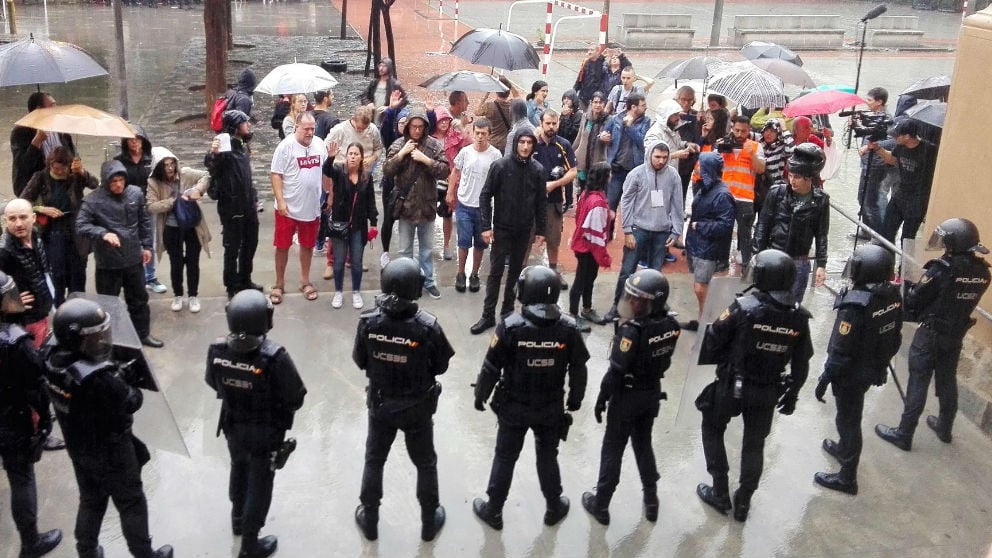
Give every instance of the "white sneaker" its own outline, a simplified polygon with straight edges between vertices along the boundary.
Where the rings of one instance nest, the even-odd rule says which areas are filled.
[[[179,296],[175,296],[171,304],[171,310],[174,312],[178,312],[182,310],[183,304],[183,297]]]
[[[201,308],[200,302],[197,296],[190,296],[188,300],[188,304],[190,312],[195,313],[200,312]]]
[[[335,292],[332,299],[332,307],[336,309],[340,309],[343,305],[343,292]]]
[[[362,309],[364,305],[363,298],[359,292],[353,292],[353,309]]]
[[[388,253],[384,252],[380,257],[380,264],[381,268],[384,268],[390,262],[390,258]]]

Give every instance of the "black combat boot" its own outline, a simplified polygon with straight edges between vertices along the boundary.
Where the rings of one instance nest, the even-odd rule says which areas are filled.
[[[899,429],[880,424],[875,427],[876,434],[884,440],[892,444],[903,451],[911,451],[912,437],[912,433],[907,433]]]
[[[548,526],[553,526],[560,522],[568,513],[570,508],[570,500],[566,497],[562,495],[555,500],[548,501],[545,515],[544,516],[544,524]]]
[[[174,554],[174,548],[170,545],[164,545],[152,553],[154,558],[173,558]]]
[[[818,484],[826,488],[842,492],[853,495],[857,495],[858,491],[858,485],[856,480],[852,481],[845,480],[839,473],[833,473],[817,472],[814,476],[814,481]]]
[[[644,493],[643,497],[645,513],[645,518],[651,522],[656,522],[658,518],[659,508],[659,503],[656,486],[644,487]]]
[[[40,534],[33,528],[34,534],[22,537],[22,545],[19,558],[38,558],[49,552],[59,545],[62,539],[62,531],[58,529],[54,529]]]
[[[733,515],[734,519],[739,522],[745,522],[748,516],[752,492],[740,488],[734,492],[733,502],[734,510]]]
[[[731,509],[731,503],[726,485],[726,481],[724,481],[722,486],[717,486],[716,483],[712,486],[702,483],[697,486],[696,492],[701,500],[715,509],[725,516]]]
[[[610,516],[608,506],[600,503],[595,493],[587,491],[583,493],[581,499],[583,507],[596,521],[605,526],[609,525],[610,521]]]
[[[498,506],[481,498],[477,498],[473,500],[473,510],[476,516],[492,528],[496,530],[502,530],[503,526],[502,510],[502,506]]]
[[[928,415],[926,419],[926,423],[936,434],[939,440],[945,443],[950,444],[952,441],[952,436],[949,427],[945,427],[937,416],[932,415]]]
[[[89,550],[80,550],[77,543],[77,551],[80,558],[105,558],[104,551],[102,545],[98,545],[95,549]]]
[[[377,526],[379,518],[378,508],[364,505],[360,505],[356,508],[355,515],[355,520],[360,529],[367,540],[373,541],[377,540],[378,536]]]
[[[835,459],[839,461],[841,460],[840,453],[840,448],[839,443],[833,440],[829,439],[824,439],[822,443],[822,449],[829,455]]]
[[[445,523],[446,517],[445,510],[443,506],[438,505],[434,510],[426,512],[422,511],[422,526],[421,537],[423,541],[432,541]]]
[[[258,539],[258,532],[245,532],[242,539],[241,547],[238,558],[265,558],[275,553],[277,549],[277,538],[271,535]]]

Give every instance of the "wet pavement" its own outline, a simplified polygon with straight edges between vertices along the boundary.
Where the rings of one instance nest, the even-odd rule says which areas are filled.
[[[495,416],[473,411],[471,389],[489,339],[468,334],[481,309],[482,294],[459,294],[452,289],[455,263],[437,260],[441,300],[422,300],[423,307],[437,314],[456,350],[435,421],[442,502],[448,509],[448,523],[434,543],[420,542],[413,469],[399,441],[387,466],[379,542],[364,542],[354,525],[365,435],[364,376],[349,360],[357,311],[329,309],[330,283],[312,276],[322,296],[309,303],[292,288],[277,312],[272,338],[287,345],[310,391],[292,431],[300,447],[277,478],[272,510],[264,533],[280,536],[279,556],[529,556],[685,556],[969,557],[983,555],[990,543],[990,440],[968,421],[959,421],[953,445],[943,445],[923,426],[909,454],[880,441],[870,430],[876,422],[895,423],[902,406],[892,385],[869,392],[865,410],[865,444],[857,498],[825,491],[812,484],[812,473],[837,466],[819,448],[821,438],[834,436],[832,402],[817,404],[808,386],[793,417],[779,417],[766,445],[766,470],[748,522],[742,526],[700,504],[693,491],[697,482],[708,482],[699,437],[698,416],[688,403],[701,372],[690,367],[696,334],[685,333],[663,385],[669,396],[655,425],[654,444],[659,463],[661,510],[657,525],[643,520],[637,474],[629,452],[607,529],[592,521],[579,506],[580,494],[596,484],[602,430],[590,411],[605,365],[611,330],[597,327],[586,339],[592,356],[586,403],[560,453],[564,489],[574,508],[559,527],[544,528],[531,441],[525,445],[506,507],[504,532],[493,532],[472,517],[470,500],[484,494],[495,441]],[[203,383],[203,356],[209,341],[225,332],[217,215],[208,204],[204,213],[214,232],[213,259],[202,258],[201,314],[169,312],[168,295],[152,295],[153,332],[167,342],[166,349],[149,352],[191,456],[156,450],[144,474],[155,544],[174,543],[178,556],[222,557],[237,554],[237,539],[229,534],[226,449],[215,433],[218,403]],[[202,11],[126,9],[131,117],[195,167],[213,135],[191,120],[175,126],[174,120],[202,111],[202,95],[188,90],[202,80]],[[334,9],[313,3],[244,4],[235,13],[238,47],[231,58],[253,63],[257,71],[296,57],[302,62],[344,56],[352,69],[365,61],[354,41],[336,41],[339,17]],[[393,5],[401,80],[414,85],[433,73],[463,67],[460,61],[436,54],[467,28],[454,22],[429,19],[421,3]],[[49,9],[47,20],[40,6],[18,6],[20,32],[34,31],[84,46],[108,67],[114,67],[108,9],[76,5]],[[62,527],[68,538],[51,557],[73,557],[71,536],[77,492],[65,452],[46,454],[38,466],[41,528]],[[953,52],[872,52],[865,55],[861,88],[882,85],[894,94],[919,77],[952,72]],[[846,50],[802,53],[808,70],[819,83],[853,83],[857,51]],[[114,111],[116,95],[111,80],[97,78],[74,84],[48,87],[62,103],[84,102]],[[811,367],[811,383],[819,371],[832,317],[830,292],[821,289],[807,294],[817,351]],[[276,132],[268,127],[270,98],[257,94],[256,182],[263,187]],[[461,22],[492,27],[504,21],[508,2],[461,2]],[[840,175],[827,186],[834,199],[853,211],[858,158],[846,151]],[[582,55],[573,51],[557,54],[548,75],[553,99],[572,84]],[[270,284],[272,275],[271,204],[262,217],[255,281]],[[834,285],[850,248],[845,234],[853,229],[834,212],[829,269]],[[672,308],[689,317],[695,306],[688,274],[670,272]],[[630,54],[638,71],[651,76],[669,62],[696,53],[645,51]],[[960,20],[953,14],[923,11],[928,36],[947,44]],[[869,8],[863,1],[796,4],[795,11],[840,12],[853,23]],[[0,89],[0,117],[9,124],[22,115],[29,88]],[[127,555],[115,512],[110,512],[101,539],[110,557]],[[0,558],[17,556],[16,534],[6,512],[0,512]],[[335,103],[340,116],[348,114],[356,101],[341,93],[367,81],[361,75],[345,75]],[[666,11],[696,14],[697,38],[709,34],[703,7],[659,1]],[[615,270],[600,274],[593,306],[605,312],[616,278]],[[366,304],[371,304],[381,248],[367,249]],[[103,140],[81,141],[85,164],[93,171],[103,159]],[[368,1],[350,1],[349,23],[364,34]],[[740,421],[727,429],[731,462],[739,458]],[[768,10],[770,2],[728,2],[728,11]],[[713,302],[729,302],[736,285],[730,280],[713,293]],[[613,0],[614,13],[645,10],[648,4]],[[9,145],[0,144],[0,176],[9,176]],[[654,107],[670,83],[660,80],[648,97]],[[513,72],[512,79],[527,86],[540,72]],[[295,256],[287,273],[287,285],[297,284]],[[0,510],[9,509],[9,491],[0,488]],[[166,283],[168,263],[163,259],[158,276]],[[232,82],[244,63],[237,62],[228,74]],[[965,353],[984,354],[984,347],[969,347]]]

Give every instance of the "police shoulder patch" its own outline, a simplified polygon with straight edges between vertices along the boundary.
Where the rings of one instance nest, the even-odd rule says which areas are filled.
[[[718,318],[718,322],[726,319],[730,316],[730,309],[726,308],[721,314]]]
[[[847,321],[841,321],[838,327],[838,332],[842,335],[847,335],[850,333],[852,324]]]
[[[621,352],[627,352],[631,349],[632,345],[632,340],[628,338],[623,338],[620,343],[619,348]]]
[[[499,339],[498,335],[493,335],[491,339],[490,346],[490,348],[494,348],[498,343]]]

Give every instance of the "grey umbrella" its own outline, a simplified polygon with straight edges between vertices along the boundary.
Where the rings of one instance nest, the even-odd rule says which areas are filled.
[[[784,83],[797,85],[806,88],[811,88],[815,86],[815,83],[805,70],[801,67],[785,60],[774,58],[760,58],[749,61],[754,65],[780,78]]]
[[[908,95],[918,99],[935,99],[944,100],[948,96],[951,83],[951,77],[944,75],[940,75],[922,79],[915,82],[902,91],[899,95]]]
[[[537,52],[529,42],[519,35],[499,29],[478,28],[466,33],[453,44],[448,54],[454,55],[475,64],[508,70],[529,69],[537,69],[540,65],[540,58]]]
[[[669,78],[677,80],[695,79],[700,80],[705,80],[712,76],[729,63],[727,60],[718,57],[708,56],[697,56],[685,60],[677,61],[667,65],[657,73],[656,78]]]
[[[947,109],[947,103],[938,101],[931,100],[925,101],[907,109],[904,114],[910,118],[927,125],[942,129],[943,127]]]
[[[510,90],[493,75],[466,70],[460,70],[431,77],[419,85],[429,90],[452,91],[494,92],[505,93]]]
[[[803,62],[799,55],[789,49],[775,43],[760,41],[753,41],[742,47],[741,52],[747,59],[752,60],[764,58],[781,59],[799,66],[803,66]]]
[[[107,70],[90,57],[83,49],[69,43],[34,38],[32,33],[29,39],[14,42],[0,48],[0,86],[11,86],[35,84],[39,86],[44,83],[61,83],[108,74]]]

